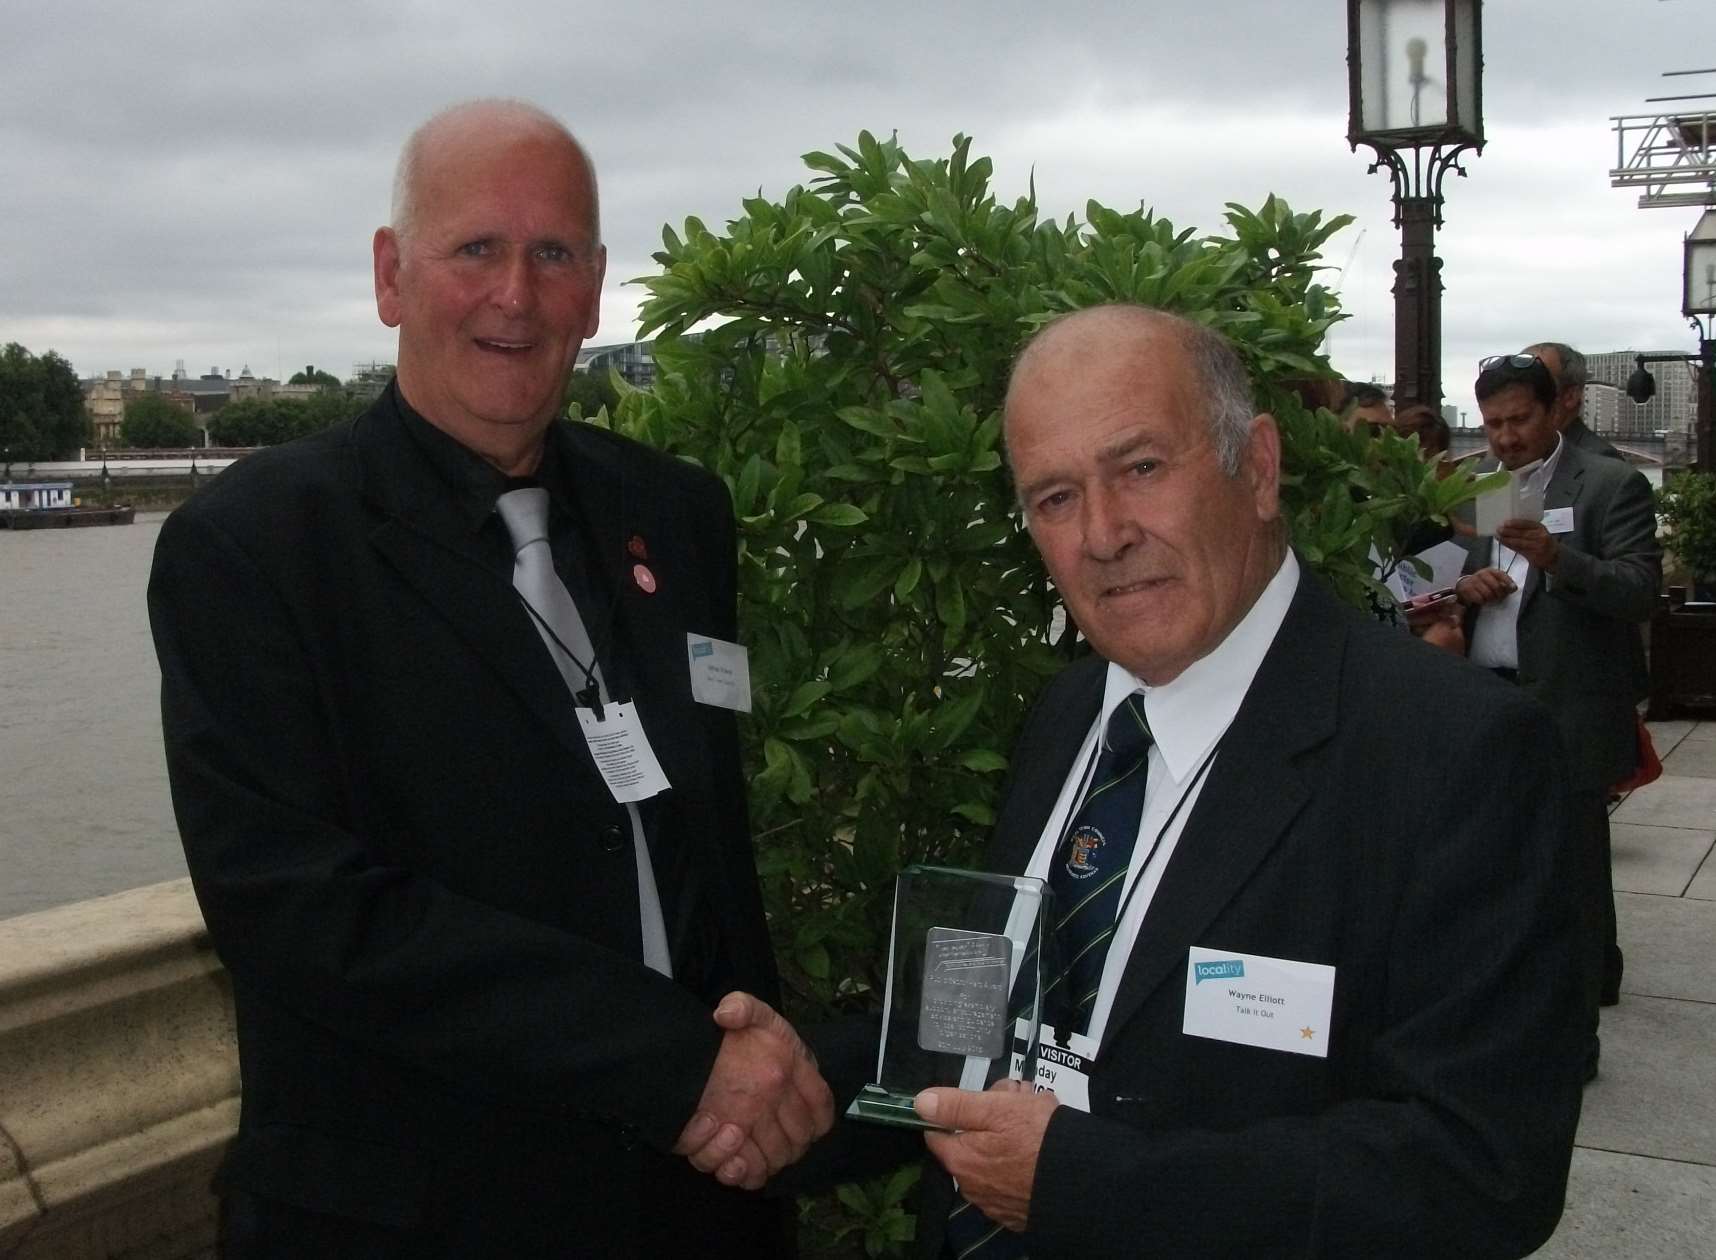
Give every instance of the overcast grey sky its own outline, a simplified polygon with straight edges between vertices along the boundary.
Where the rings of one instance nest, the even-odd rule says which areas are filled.
[[[625,281],[650,271],[662,224],[693,214],[722,223],[757,189],[771,196],[806,178],[801,153],[893,129],[914,156],[941,155],[959,130],[994,159],[999,193],[1022,193],[1033,168],[1044,213],[1147,203],[1181,227],[1218,230],[1226,201],[1256,205],[1273,191],[1300,209],[1358,216],[1328,250],[1351,318],[1331,339],[1335,366],[1351,377],[1392,376],[1392,260],[1399,254],[1386,177],[1346,147],[1345,6],[1337,0],[1065,0],[1053,5],[977,0],[831,5],[755,0],[739,4],[328,0],[155,0],[142,6],[68,1],[9,5],[0,62],[0,339],[67,355],[81,375],[134,367],[288,374],[309,362],[346,376],[355,361],[393,358],[393,335],[375,319],[368,242],[386,215],[392,164],[405,134],[440,106],[472,95],[524,96],[561,115],[584,139],[600,166],[610,261],[598,343],[631,339],[641,290]],[[1474,358],[1547,337],[1588,349],[1696,347],[1679,309],[1681,241],[1697,210],[1638,210],[1634,193],[1608,187],[1617,152],[1609,116],[1653,112],[1644,97],[1716,88],[1716,77],[1661,79],[1661,72],[1713,65],[1716,7],[1708,0],[1490,0],[1484,20],[1486,151],[1446,185],[1444,375],[1448,399],[1469,410]]]

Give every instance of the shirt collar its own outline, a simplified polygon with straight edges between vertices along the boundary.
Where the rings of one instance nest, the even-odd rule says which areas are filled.
[[[1557,432],[1555,445],[1547,456],[1512,471],[1514,477],[1523,479],[1527,487],[1540,493],[1546,489],[1555,472],[1561,454],[1566,444],[1563,434]],[[1497,468],[1503,467],[1498,459]]]
[[[415,411],[395,386],[389,386],[405,428],[452,494],[455,512],[471,532],[479,530],[493,513],[496,499],[514,483],[492,465]],[[570,487],[552,424],[546,437],[543,457],[532,480],[548,490],[550,501],[559,511],[568,509]]]
[[[1116,707],[1135,691],[1144,691],[1146,716],[1155,742],[1174,781],[1182,781],[1223,735],[1234,718],[1284,620],[1299,582],[1300,570],[1295,554],[1289,548],[1274,576],[1235,628],[1209,653],[1195,661],[1171,682],[1152,688],[1123,667],[1109,662],[1098,731],[1106,732],[1108,720]]]

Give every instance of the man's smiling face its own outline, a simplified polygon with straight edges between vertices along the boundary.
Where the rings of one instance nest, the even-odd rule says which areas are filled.
[[[421,415],[476,452],[497,461],[534,444],[559,410],[565,382],[583,340],[596,330],[605,255],[594,234],[593,181],[581,156],[565,139],[542,128],[498,121],[436,138],[421,154],[415,174],[415,211],[403,237],[386,227],[375,235],[377,308],[384,323],[400,328],[398,379],[402,394]]]

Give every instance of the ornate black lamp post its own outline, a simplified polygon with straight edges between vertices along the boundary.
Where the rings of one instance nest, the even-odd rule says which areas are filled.
[[[1684,239],[1683,312],[1700,338],[1700,354],[1655,353],[1635,355],[1635,367],[1624,390],[1632,401],[1641,405],[1655,396],[1656,382],[1645,364],[1656,362],[1683,362],[1699,364],[1694,374],[1696,394],[1694,466],[1701,471],[1716,471],[1716,453],[1712,440],[1713,392],[1716,388],[1716,341],[1712,340],[1712,325],[1716,320],[1716,209],[1706,209],[1692,232]]]
[[[1377,156],[1369,171],[1387,166],[1393,183],[1394,222],[1402,231],[1402,257],[1395,265],[1395,407],[1421,402],[1441,410],[1440,260],[1434,253],[1434,229],[1441,225],[1442,183],[1449,168],[1465,174],[1457,159],[1466,148],[1480,153],[1484,143],[1481,109],[1481,0],[1348,0],[1350,109],[1349,142],[1370,146]]]
[[[1685,242],[1683,311],[1700,337],[1700,362],[1697,385],[1695,466],[1705,472],[1716,470],[1716,456],[1712,433],[1713,393],[1716,389],[1716,342],[1712,340],[1712,327],[1716,320],[1716,209],[1706,209]]]

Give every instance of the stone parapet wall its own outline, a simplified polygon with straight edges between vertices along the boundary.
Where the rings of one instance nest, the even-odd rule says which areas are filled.
[[[215,1204],[206,1186],[238,1119],[239,1082],[229,983],[209,944],[188,880],[179,880],[0,921],[0,1260],[182,1259],[212,1254]]]

